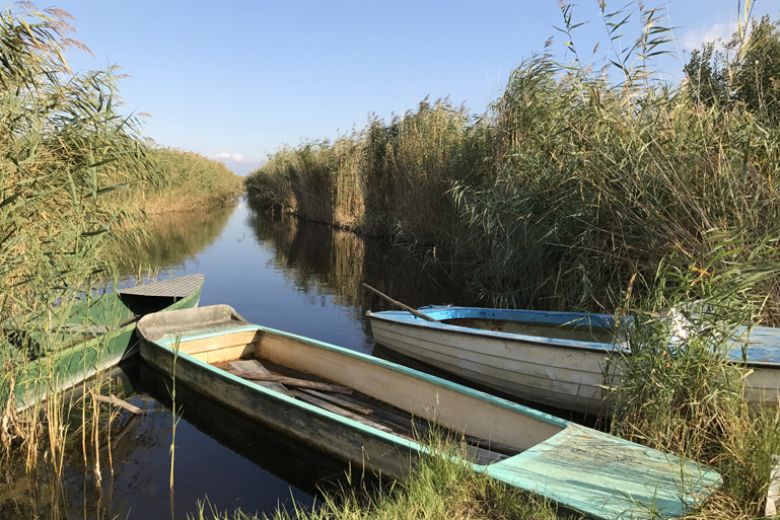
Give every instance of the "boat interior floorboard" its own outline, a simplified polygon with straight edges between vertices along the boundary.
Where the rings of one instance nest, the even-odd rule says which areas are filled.
[[[516,448],[452,431],[437,425],[431,425],[427,420],[417,417],[401,409],[350,388],[345,387],[317,376],[299,371],[264,360],[250,358],[219,363],[215,363],[214,366],[259,384],[287,394],[308,403],[381,430],[413,440],[434,440],[436,437],[458,442],[466,452],[468,458],[478,464],[487,465],[501,460],[520,452]]]

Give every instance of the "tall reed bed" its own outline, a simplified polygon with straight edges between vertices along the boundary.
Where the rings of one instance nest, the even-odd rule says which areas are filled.
[[[352,228],[368,234],[386,234],[405,235],[408,239],[433,243],[445,237],[455,240],[453,224],[458,221],[451,201],[442,195],[459,173],[467,171],[461,164],[466,146],[466,132],[470,117],[464,109],[454,107],[446,101],[422,101],[417,109],[387,123],[374,119],[364,130],[332,142],[311,142],[296,148],[283,149],[269,158],[265,165],[246,180],[248,191],[255,202],[282,212],[293,213],[305,218]]]
[[[105,267],[98,255],[98,246],[118,222],[138,219],[133,213],[110,207],[102,202],[106,194],[132,183],[154,184],[159,180],[152,153],[140,137],[136,120],[116,112],[116,78],[112,71],[94,71],[73,75],[63,59],[66,46],[78,45],[66,37],[69,30],[67,14],[59,10],[32,11],[22,6],[20,12],[0,11],[0,41],[4,59],[0,61],[0,254],[0,347],[4,394],[34,347],[43,351],[56,348],[61,326],[66,323],[71,301],[95,284]],[[3,414],[3,441],[14,438],[6,408]],[[36,337],[35,345],[21,338]]]
[[[244,192],[243,181],[223,164],[196,153],[169,148],[154,148],[151,153],[157,173],[157,183],[140,182],[127,189],[111,194],[105,202],[106,206],[131,214],[134,218],[122,219],[115,231],[101,246],[100,257],[111,262],[113,268],[123,274],[139,274],[176,263],[175,258],[185,258],[192,253],[197,245],[203,246],[215,238],[239,195]]]
[[[182,168],[194,171],[192,189],[212,191],[232,181],[230,188],[235,193],[237,181],[219,172],[220,180],[208,183],[209,172],[196,169],[197,160],[152,148],[140,133],[137,119],[118,112],[117,77],[113,69],[72,73],[64,59],[67,49],[85,47],[68,36],[72,31],[67,12],[53,8],[38,11],[27,2],[0,11],[0,449],[0,468],[3,474],[19,467],[28,470],[43,466],[56,476],[62,475],[65,444],[81,445],[85,464],[92,464],[97,482],[106,471],[99,458],[88,457],[89,450],[105,443],[104,430],[97,426],[102,413],[88,395],[76,402],[53,396],[24,413],[18,414],[13,391],[28,371],[30,360],[62,347],[65,327],[80,297],[117,279],[113,259],[107,254],[106,239],[121,230],[143,229],[144,216],[138,209],[116,201],[131,199],[139,193],[160,192],[187,178]],[[81,426],[75,427],[63,418],[77,404],[83,411]],[[50,374],[39,374],[39,379],[54,379],[58,376],[52,367]],[[52,501],[63,499],[55,490]],[[50,514],[58,512],[53,505]]]
[[[151,216],[173,212],[203,212],[228,205],[235,198],[244,191],[242,180],[223,164],[196,153],[169,148],[154,149],[153,154],[160,170],[161,184],[142,184],[125,195],[124,205],[133,204]]]
[[[645,292],[663,258],[696,266],[707,262],[722,233],[738,237],[744,250],[780,232],[780,216],[775,192],[780,154],[780,130],[739,99],[703,104],[693,81],[675,87],[654,80],[649,55],[659,51],[668,34],[659,11],[642,6],[634,15],[643,24],[633,52],[616,56],[617,69],[603,74],[575,53],[574,63],[562,65],[547,53],[527,60],[512,74],[504,92],[485,115],[473,115],[444,101],[422,102],[419,108],[386,122],[374,120],[364,129],[331,142],[314,142],[280,151],[245,181],[253,199],[263,205],[309,218],[437,246],[451,258],[470,265],[472,291],[489,304],[551,308],[613,309],[617,298],[636,274],[635,295]],[[751,48],[766,44],[745,37],[744,51],[736,52],[733,70],[747,66]],[[765,317],[773,321],[780,294],[771,282],[760,288],[771,296]],[[627,12],[610,13],[604,5],[605,27],[617,38],[615,25]],[[570,33],[577,33],[571,7],[563,6]],[[777,40],[776,32],[762,37]]]

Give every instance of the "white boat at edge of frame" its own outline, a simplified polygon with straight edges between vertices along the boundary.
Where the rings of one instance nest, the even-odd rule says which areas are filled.
[[[427,306],[418,309],[437,321],[426,321],[406,311],[367,312],[373,337],[377,343],[393,351],[481,385],[524,400],[571,411],[600,414],[609,411],[608,390],[620,380],[623,356],[629,352],[626,343],[616,338],[615,317],[606,314],[500,309],[448,306]],[[752,370],[746,380],[746,395],[749,401],[777,407],[780,390],[780,328],[752,327],[748,344],[736,342],[728,357]]]

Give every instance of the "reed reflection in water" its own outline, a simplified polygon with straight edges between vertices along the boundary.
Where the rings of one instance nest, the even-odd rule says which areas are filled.
[[[101,425],[104,439],[111,444],[110,459],[107,444],[100,452],[103,479],[99,484],[94,475],[91,453],[86,467],[77,446],[69,450],[62,479],[57,482],[43,471],[7,487],[0,511],[1,518],[166,518],[172,508],[177,519],[194,514],[198,500],[208,498],[221,507],[242,507],[253,510],[261,504],[267,513],[279,506],[297,504],[301,507],[309,507],[320,490],[344,481],[348,466],[206,399],[184,386],[177,386],[177,406],[182,416],[177,428],[176,487],[174,508],[170,507],[168,481],[171,422],[170,381],[137,359],[112,371],[96,391],[116,395],[142,409],[142,414],[119,413],[110,425]],[[74,432],[74,440],[78,441],[80,407],[71,411],[69,423]]]
[[[237,201],[228,206],[207,211],[177,212],[166,213],[150,217],[149,231],[145,236],[128,239],[119,237],[110,245],[112,252],[117,258],[118,265],[122,273],[130,275],[149,270],[163,269],[180,265],[212,244],[220,235],[238,203]]]
[[[385,239],[360,236],[352,232],[290,216],[272,217],[262,212],[252,211],[248,220],[258,240],[273,246],[275,266],[286,274],[298,290],[309,293],[332,293],[336,304],[354,309],[356,319],[363,320],[364,311],[386,309],[387,302],[367,292],[361,285],[366,283],[376,287],[409,305],[418,306],[435,303],[451,303],[465,305],[474,303],[465,293],[462,275],[455,268],[434,260],[428,251],[415,251],[395,246]]]
[[[457,275],[444,265],[431,262],[425,251],[419,253],[392,247],[387,241],[365,238],[324,225],[289,218],[273,219],[252,210],[243,200],[236,207],[207,215],[171,214],[159,222],[149,241],[131,253],[125,264],[135,270],[141,265],[173,271],[162,276],[202,272],[206,277],[200,305],[229,303],[250,321],[370,353],[373,347],[363,315],[366,309],[384,309],[387,305],[361,288],[364,281],[410,304],[444,303],[469,304]],[[147,411],[135,418],[124,412],[113,420],[110,442],[107,427],[100,431],[101,443],[112,443],[110,464],[106,448],[101,448],[102,484],[97,486],[90,454],[84,462],[77,410],[62,483],[43,475],[23,479],[20,474],[0,476],[0,510],[0,518],[59,517],[115,518],[153,518],[170,516],[168,480],[170,459],[171,419],[166,382],[141,364],[139,369],[127,370],[100,393],[114,393]],[[305,508],[314,503],[318,486],[334,481],[345,467],[323,454],[292,442],[227,410],[211,404],[177,386],[178,402],[185,407],[176,435],[175,510],[177,519],[195,511],[197,499],[207,498],[218,507],[270,513],[282,503],[290,504],[293,499]],[[66,507],[55,512],[50,503]]]

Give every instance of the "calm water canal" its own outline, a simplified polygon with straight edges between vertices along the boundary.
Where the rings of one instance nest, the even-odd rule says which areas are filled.
[[[363,315],[367,307],[386,308],[382,302],[365,294],[360,284],[367,282],[412,305],[431,303],[471,303],[462,296],[462,288],[445,273],[423,269],[422,258],[415,259],[385,245],[317,224],[288,219],[273,222],[266,216],[258,216],[242,200],[235,208],[203,217],[180,215],[160,224],[155,244],[143,253],[150,262],[164,269],[163,276],[201,272],[207,276],[200,305],[228,303],[251,321],[365,352],[372,352],[373,347]],[[206,498],[217,508],[271,513],[280,505],[311,505],[319,487],[343,474],[345,466],[321,453],[292,442],[177,387],[177,400],[184,412],[176,433],[174,512],[178,519],[194,512],[197,500]],[[98,508],[122,518],[170,518],[169,473],[172,420],[166,383],[140,361],[125,368],[115,378],[130,402],[154,412],[132,418],[113,442],[114,481],[98,492],[92,484],[94,478],[78,464],[66,472],[69,499],[74,517],[93,516]]]

